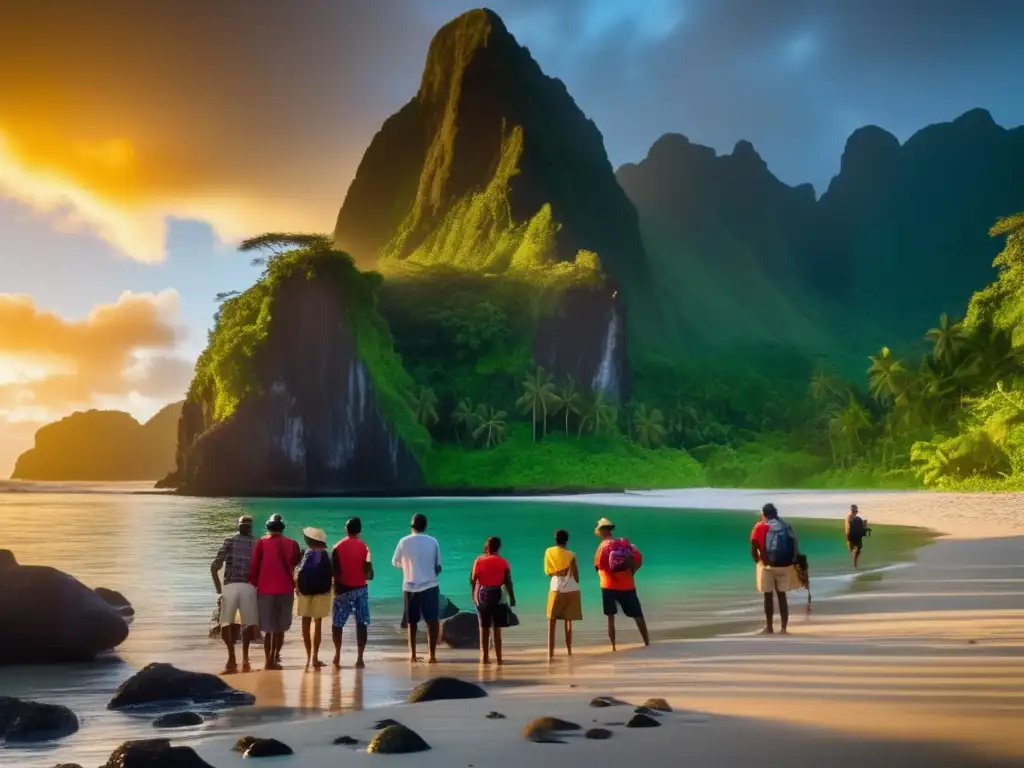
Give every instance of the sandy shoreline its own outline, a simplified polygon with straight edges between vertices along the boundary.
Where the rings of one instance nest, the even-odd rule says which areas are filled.
[[[489,699],[399,706],[261,727],[256,735],[277,737],[295,748],[296,756],[274,760],[281,765],[328,766],[343,761],[414,761],[423,766],[583,765],[591,760],[637,760],[649,765],[675,765],[696,760],[709,765],[730,765],[749,760],[771,765],[899,766],[920,763],[934,766],[1013,765],[1024,759],[1024,741],[1018,735],[1024,712],[1024,537],[945,539],[923,550],[914,565],[858,582],[850,593],[815,604],[815,612],[795,611],[789,637],[759,637],[746,632],[712,638],[656,642],[650,649],[632,648],[614,655],[592,649],[548,666],[539,654],[518,655],[505,669],[482,669],[465,654],[444,653],[442,665],[410,669],[406,691],[428,675],[451,675],[489,685]],[[563,746],[527,743],[519,733],[526,722],[541,714],[560,716],[588,728],[628,720],[631,709],[591,709],[586,703],[595,695],[613,695],[637,704],[652,696],[665,697],[678,712],[663,718],[661,728],[640,731],[612,725],[613,739],[598,743],[571,736]],[[370,724],[383,717],[392,717],[414,728],[434,749],[414,758],[368,755],[364,746],[374,732]],[[197,747],[202,757],[215,767],[243,764],[230,749],[234,736],[212,739]],[[333,739],[344,734],[361,740],[362,748],[332,746]],[[346,668],[341,675],[342,689],[357,684],[357,672]],[[485,720],[488,709],[506,714],[505,720]],[[400,674],[407,665],[386,664],[388,674]]]

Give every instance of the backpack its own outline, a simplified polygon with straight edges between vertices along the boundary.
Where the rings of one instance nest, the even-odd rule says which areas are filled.
[[[774,567],[787,567],[793,565],[795,556],[795,540],[791,526],[780,518],[769,522],[769,529],[766,535],[764,559],[767,565]]]
[[[329,553],[325,550],[311,550],[306,551],[299,566],[297,583],[298,591],[303,595],[309,596],[326,594],[330,592],[332,584],[332,568]]]
[[[628,540],[624,538],[620,538],[612,541],[608,548],[608,569],[612,572],[620,572],[633,569],[634,563],[634,551],[632,546]]]
[[[849,531],[848,536],[849,540],[854,540],[863,538],[865,534],[865,529],[864,520],[859,516],[854,516],[849,518]]]

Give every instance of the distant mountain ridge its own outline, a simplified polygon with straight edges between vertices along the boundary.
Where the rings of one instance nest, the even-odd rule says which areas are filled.
[[[774,176],[749,142],[738,142],[732,154],[720,155],[675,133],[658,138],[643,161],[621,165],[616,176],[639,212],[653,278],[662,302],[675,308],[681,334],[713,347],[760,339],[789,343],[815,353],[843,352],[859,361],[883,344],[913,346],[942,312],[962,316],[971,294],[995,278],[991,263],[1001,246],[986,234],[997,218],[1024,209],[1024,128],[1005,129],[997,125],[987,111],[975,108],[952,121],[924,127],[903,143],[876,125],[858,129],[847,139],[840,170],[817,201],[810,185],[788,186]]]
[[[78,412],[40,428],[36,433],[34,447],[20,454],[10,479],[50,481],[138,481],[159,479],[174,468],[178,423],[183,403],[177,402],[164,407],[143,425],[125,412],[93,410]]]

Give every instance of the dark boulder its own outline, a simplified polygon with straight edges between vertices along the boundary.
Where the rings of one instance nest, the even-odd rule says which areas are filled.
[[[446,677],[437,677],[423,682],[410,693],[407,699],[408,703],[419,703],[440,700],[469,699],[486,697],[488,695],[484,689],[477,685],[454,678]]]
[[[660,726],[660,723],[654,718],[646,714],[639,713],[634,715],[626,724],[626,728],[648,728]]]
[[[586,731],[584,735],[585,739],[598,740],[604,740],[612,738],[612,731],[602,728],[591,728]]]
[[[407,727],[396,723],[387,727],[376,734],[367,747],[367,752],[385,754],[400,754],[420,752],[429,750],[430,746],[416,733]]]
[[[0,664],[53,663],[86,661],[121,644],[128,637],[128,626],[118,611],[110,606],[92,590],[68,574],[47,566],[14,566],[0,572]]]
[[[287,745],[273,738],[253,738],[248,747],[242,755],[246,758],[252,758],[285,756],[294,754],[293,750]]]
[[[11,550],[5,549],[0,549],[0,573],[18,565],[15,555]]]
[[[383,729],[393,725],[402,725],[398,721],[390,718],[386,718],[381,720],[376,721],[372,727],[377,730]]]
[[[439,598],[440,604],[439,619],[443,621],[452,617],[460,613],[460,609],[446,596],[442,594]],[[404,615],[400,625],[402,629],[408,628]]]
[[[157,728],[173,728],[188,727],[200,725],[204,722],[202,716],[195,712],[187,711],[166,714],[159,717],[153,722],[153,726]]]
[[[563,743],[556,735],[561,732],[582,730],[580,725],[555,717],[546,716],[534,719],[523,728],[523,737],[536,743]]]
[[[251,736],[244,736],[239,738],[233,746],[232,751],[243,753],[250,747],[255,740],[255,737]]]
[[[628,703],[611,696],[600,696],[590,700],[590,706],[596,708],[606,708],[616,706],[622,706]]]
[[[476,612],[460,612],[454,616],[444,621],[441,628],[441,641],[453,649],[476,649],[480,647],[480,632],[478,618]]]
[[[673,712],[672,708],[664,698],[649,698],[642,706],[651,710],[655,710],[661,712]]]
[[[108,705],[108,709],[119,709],[136,706],[184,702],[221,706],[238,706],[255,704],[255,698],[250,694],[233,689],[216,675],[183,671],[165,663],[151,663],[120,685]]]
[[[23,700],[9,697],[0,697],[0,742],[11,745],[38,742],[61,738],[77,732],[79,725],[77,716],[65,706]]]
[[[346,735],[333,739],[333,745],[355,746],[359,744],[359,740],[347,735]]]
[[[120,592],[102,587],[95,587],[94,592],[104,600],[109,605],[113,607],[117,610],[124,616],[134,616],[135,611],[130,602]]]
[[[169,739],[145,739],[125,742],[113,752],[108,760],[101,768],[215,768],[200,758],[191,747],[181,746],[171,746]]]
[[[634,709],[634,714],[640,714],[655,717],[660,717],[662,712],[654,710],[645,706],[639,706]]]

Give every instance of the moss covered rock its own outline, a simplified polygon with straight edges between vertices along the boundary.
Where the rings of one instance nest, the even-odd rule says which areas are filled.
[[[419,684],[409,695],[407,701],[411,703],[418,703],[441,700],[484,698],[488,695],[484,689],[477,685],[456,678],[446,677],[436,677]]]
[[[399,754],[419,752],[429,750],[430,746],[416,733],[407,727],[400,724],[395,724],[387,727],[376,734],[367,747],[367,752],[385,754]]]

